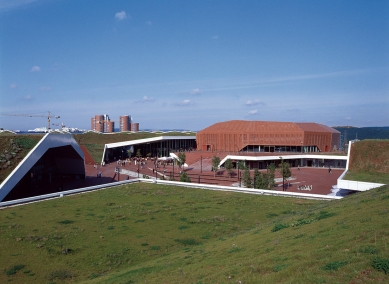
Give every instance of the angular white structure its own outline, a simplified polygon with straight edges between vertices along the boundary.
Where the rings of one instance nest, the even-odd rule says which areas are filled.
[[[69,180],[74,179],[85,179],[85,170],[84,155],[81,149],[71,134],[53,134],[47,133],[19,164],[12,172],[0,185],[0,201],[8,200],[37,195],[39,190],[51,184],[59,183],[63,179]]]

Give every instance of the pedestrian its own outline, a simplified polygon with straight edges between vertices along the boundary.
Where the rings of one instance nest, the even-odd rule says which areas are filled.
[[[330,165],[328,170],[331,175],[332,172],[331,167]]]
[[[298,164],[298,170],[300,170],[300,166]]]

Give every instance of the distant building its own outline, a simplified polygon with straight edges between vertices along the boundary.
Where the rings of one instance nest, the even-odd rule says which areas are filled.
[[[120,132],[129,131],[131,131],[131,116],[129,115],[123,115],[125,116],[120,116]]]
[[[104,133],[110,133],[114,132],[114,121],[111,121],[108,115],[106,114],[102,114],[104,115],[95,115],[95,117],[92,117],[91,120],[91,130]]]
[[[268,121],[253,121],[233,120],[214,124],[198,132],[196,136],[198,150],[217,151],[248,152],[298,152],[302,153],[323,152],[327,152],[339,149],[340,139],[340,132],[333,128],[317,123],[270,122]]]
[[[140,131],[139,130],[139,123],[131,123],[131,131],[136,132]]]
[[[115,131],[115,122],[114,120],[111,120],[109,116],[105,114],[101,115],[94,115],[96,116],[91,118],[91,130],[92,130],[103,133],[111,133]],[[139,123],[132,123],[131,120],[131,116],[129,115],[122,115],[124,116],[120,116],[118,121],[116,121],[117,122],[119,122],[119,131],[122,132],[129,131],[138,132],[139,130]]]

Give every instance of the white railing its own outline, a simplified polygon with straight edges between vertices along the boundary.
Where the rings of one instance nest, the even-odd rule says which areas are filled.
[[[181,182],[162,180],[137,178],[135,179],[122,181],[88,187],[65,191],[48,194],[4,202],[0,202],[0,208],[9,206],[40,201],[55,198],[60,198],[69,195],[84,193],[88,192],[132,183],[141,182],[160,184],[192,188],[223,191],[227,191],[243,193],[289,197],[322,200],[328,200],[341,199],[344,197],[338,196],[331,196],[315,194],[301,193],[281,191],[247,188],[240,188],[228,186],[220,186],[204,184],[200,184]]]

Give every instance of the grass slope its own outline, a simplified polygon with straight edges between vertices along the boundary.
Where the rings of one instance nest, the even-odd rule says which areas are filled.
[[[6,178],[29,152],[38,142],[42,139],[43,135],[20,135],[5,133],[0,134],[0,184]]]
[[[0,282],[23,283],[196,283],[303,283],[388,283],[389,277],[383,270],[389,273],[389,228],[388,224],[389,194],[387,187],[356,194],[338,201],[320,201],[211,191],[140,183],[72,196],[0,210],[0,267]]]
[[[349,170],[344,179],[351,180],[362,181],[389,184],[389,140],[364,140],[352,144]]]

